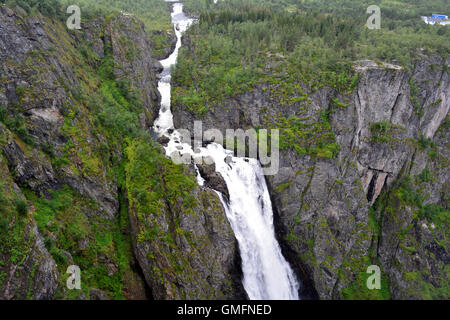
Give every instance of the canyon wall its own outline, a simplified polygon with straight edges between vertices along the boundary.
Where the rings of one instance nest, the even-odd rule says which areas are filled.
[[[0,299],[117,299],[236,298],[244,295],[240,280],[239,256],[232,232],[216,194],[197,185],[192,169],[174,166],[152,140],[148,131],[158,113],[160,99],[157,87],[161,66],[153,55],[152,43],[142,23],[130,14],[115,14],[90,20],[79,30],[68,30],[64,22],[35,13],[28,14],[20,8],[0,7],[0,222]],[[75,264],[81,268],[81,290],[69,290],[66,286],[68,266]],[[156,193],[159,198],[150,206],[144,207]],[[186,190],[186,194],[177,194],[181,190]],[[156,227],[162,232],[154,233]]]
[[[354,65],[355,73],[359,75],[357,86],[345,93],[325,85],[313,91],[305,84],[297,81],[305,95],[279,96],[279,84],[261,83],[254,88],[207,109],[203,116],[192,112],[183,104],[173,105],[175,127],[193,131],[194,120],[202,120],[203,130],[215,128],[225,133],[225,129],[280,128],[280,141],[284,139],[293,143],[281,147],[279,171],[274,175],[266,176],[276,211],[276,222],[280,240],[291,263],[296,269],[305,286],[309,286],[321,299],[362,298],[391,298],[401,299],[446,298],[448,285],[448,170],[448,118],[450,86],[448,68],[450,61],[437,57],[422,56],[410,72],[393,65],[379,65],[372,61],[359,61]],[[382,271],[382,290],[371,290],[366,289],[367,269],[371,265],[378,265]],[[310,146],[316,149],[314,154],[308,152]],[[300,138],[288,140],[293,136]]]

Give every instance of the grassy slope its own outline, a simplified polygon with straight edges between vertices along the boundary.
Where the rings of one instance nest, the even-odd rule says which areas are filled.
[[[15,219],[14,228],[0,234],[6,241],[1,241],[0,251],[2,258],[0,262],[0,282],[4,277],[1,266],[10,263],[20,263],[29,248],[20,237],[27,224],[16,223],[34,216],[47,248],[57,263],[60,276],[56,299],[89,299],[90,288],[101,289],[111,298],[120,299],[135,297],[143,298],[143,283],[132,268],[134,261],[132,249],[127,204],[125,197],[127,187],[125,170],[128,160],[125,149],[137,141],[148,150],[152,150],[152,157],[167,174],[179,172],[180,168],[171,164],[162,153],[156,150],[149,134],[140,127],[138,116],[143,110],[142,103],[126,83],[116,82],[113,76],[114,62],[110,48],[106,47],[105,59],[98,59],[80,38],[75,43],[65,27],[64,22],[53,18],[45,17],[51,27],[45,29],[54,41],[55,47],[50,51],[32,51],[25,66],[11,64],[14,71],[24,67],[31,74],[53,67],[49,65],[50,57],[70,67],[76,78],[76,85],[69,86],[64,79],[59,79],[60,83],[71,96],[61,112],[65,121],[58,131],[67,138],[67,142],[62,149],[55,150],[53,146],[33,139],[29,133],[30,124],[21,113],[21,102],[38,96],[37,88],[18,89],[19,104],[8,106],[9,113],[0,105],[0,122],[7,128],[8,136],[18,141],[25,151],[38,154],[52,165],[55,171],[71,171],[81,179],[87,177],[100,182],[117,185],[119,192],[120,210],[112,221],[103,216],[98,203],[82,196],[68,186],[55,190],[48,190],[52,196],[47,200],[31,191],[26,184],[19,186],[21,190],[17,193],[11,187],[15,172],[9,172],[6,160],[1,156],[0,228],[4,230],[11,221]],[[70,264],[78,264],[82,270],[82,292],[65,290],[66,270]],[[147,187],[151,189],[157,182],[158,176],[148,176]],[[196,180],[187,177],[181,183],[187,182],[190,186]],[[143,159],[134,159],[133,164],[138,167],[143,167],[139,163]],[[135,202],[135,195],[133,191],[129,197],[130,202]],[[168,13],[163,15],[161,10],[160,21],[169,17]],[[6,136],[2,136],[1,145],[7,142]],[[31,16],[37,14],[30,9]],[[114,11],[108,19],[114,18]]]

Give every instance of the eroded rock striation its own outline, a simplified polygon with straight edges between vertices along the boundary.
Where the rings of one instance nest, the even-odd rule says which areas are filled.
[[[376,297],[365,288],[365,270],[371,264],[379,265],[383,273],[383,288],[391,288],[381,293],[382,297],[400,299],[445,298],[448,285],[448,253],[450,248],[445,235],[448,231],[448,178],[448,118],[450,84],[448,70],[450,60],[422,56],[410,72],[393,65],[380,66],[370,61],[355,63],[355,71],[359,76],[356,88],[346,93],[324,86],[312,92],[305,84],[301,84],[306,96],[288,96],[294,103],[284,103],[279,95],[271,94],[277,90],[277,84],[263,83],[210,109],[202,115],[195,114],[182,104],[173,105],[175,127],[193,131],[194,120],[203,120],[203,130],[214,128],[225,133],[225,129],[280,128],[281,119],[303,119],[294,123],[301,128],[297,136],[307,137],[309,146],[315,144],[317,152],[311,155],[303,145],[282,147],[280,155],[280,168],[277,174],[266,177],[275,209],[278,235],[286,254],[305,284],[310,284],[321,299]],[[331,131],[325,138],[334,137],[335,144],[321,137],[329,122]],[[285,136],[291,132],[281,130],[281,140]],[[322,148],[326,143],[330,152]],[[436,227],[436,219],[442,221]],[[324,115],[327,123],[324,128]]]
[[[140,176],[150,187],[135,194],[131,191],[134,177],[128,177],[125,169],[131,162],[131,155],[124,150],[139,141],[152,151],[152,159],[161,163],[155,168],[172,178],[180,169],[169,162],[151,139],[147,131],[158,114],[160,97],[157,88],[161,65],[153,55],[153,44],[142,23],[132,15],[122,14],[95,18],[82,25],[82,30],[69,31],[63,22],[37,13],[27,13],[19,8],[12,9],[2,5],[0,9],[0,293],[0,299],[124,299],[235,298],[244,294],[240,284],[239,257],[235,240],[217,195],[209,189],[196,186],[192,191],[197,201],[194,205],[186,196],[161,193],[159,201],[165,205],[157,211],[138,211],[128,205],[149,197],[159,185],[153,178],[159,175]],[[73,263],[81,268],[81,290],[68,290],[66,268]],[[164,231],[160,237],[148,243],[141,234],[151,234],[155,226]],[[180,174],[182,182],[190,185],[192,172]],[[140,168],[145,161],[133,159],[133,164]]]

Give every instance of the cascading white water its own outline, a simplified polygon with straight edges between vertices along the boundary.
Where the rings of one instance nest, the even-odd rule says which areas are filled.
[[[291,268],[283,256],[279,245],[275,237],[273,222],[273,213],[270,198],[261,166],[256,159],[241,158],[233,157],[232,152],[215,143],[210,144],[205,148],[200,148],[194,152],[190,144],[182,143],[179,132],[173,129],[173,116],[170,110],[171,88],[170,82],[171,78],[170,71],[171,66],[175,64],[181,44],[181,35],[194,21],[186,16],[183,11],[183,3],[174,3],[173,7],[172,18],[177,38],[177,43],[174,51],[169,58],[160,61],[164,68],[158,86],[161,96],[161,108],[153,129],[157,134],[168,136],[170,140],[165,148],[166,154],[170,156],[175,152],[183,154],[188,153],[194,158],[209,156],[214,160],[216,171],[222,175],[227,185],[230,197],[228,203],[219,192],[217,192],[224,206],[227,217],[238,241],[241,255],[244,287],[250,299],[278,299],[282,300],[293,299],[298,299],[298,293],[299,285]],[[199,184],[203,186],[203,180],[199,174],[198,179]]]

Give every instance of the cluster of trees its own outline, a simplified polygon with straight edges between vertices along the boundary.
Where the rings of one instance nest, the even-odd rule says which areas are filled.
[[[445,10],[445,0],[431,0],[427,2],[411,0],[401,2],[395,1],[341,0],[235,0],[219,1],[215,4],[210,0],[186,0],[186,10],[199,16],[199,23],[188,31],[190,44],[182,50],[174,75],[176,94],[172,97],[176,102],[180,102],[197,111],[205,111],[204,104],[214,104],[227,97],[246,89],[253,84],[270,78],[270,73],[285,72],[292,78],[318,82],[317,86],[326,82],[334,86],[350,85],[352,81],[352,62],[358,59],[372,59],[395,63],[410,68],[420,48],[424,48],[427,54],[447,55],[450,50],[450,29],[443,26],[431,26],[421,22],[420,15],[427,15]],[[364,26],[369,15],[366,12],[367,6],[377,4],[381,7],[382,17],[382,28],[378,30],[370,30]],[[281,68],[267,68],[268,64],[273,66],[274,56],[282,56]]]
[[[148,30],[171,30],[171,24],[169,10],[169,4],[162,0],[54,0],[62,3],[66,6],[71,5],[79,5],[83,12],[91,16],[97,14],[102,14],[122,11],[136,15],[139,19],[143,21]]]
[[[81,11],[81,20],[88,24],[90,19],[100,16],[107,16],[117,14],[121,11],[133,14],[145,24],[146,30],[150,33],[150,38],[153,43],[154,52],[155,56],[160,57],[165,53],[167,48],[170,47],[170,39],[167,34],[173,31],[170,14],[170,4],[162,0],[0,0],[0,3],[4,3],[13,8],[17,5],[25,9],[29,14],[38,11],[45,15],[65,21],[69,16],[66,12],[66,8],[71,5],[76,5],[80,7]]]
[[[62,13],[62,5],[60,0],[0,0],[0,4],[5,4],[13,7],[17,5],[19,6],[29,13],[33,11],[33,10],[37,10],[43,14],[55,17],[61,17]]]
[[[100,15],[106,15],[111,13],[123,11],[129,13],[135,14],[138,18],[144,22],[148,30],[172,30],[169,11],[169,4],[163,0],[0,0],[0,4],[5,4],[11,7],[20,6],[29,13],[33,11],[38,11],[45,15],[58,18],[62,18],[67,17],[65,10],[69,5],[77,5],[81,8],[82,14],[82,18],[87,19]]]

